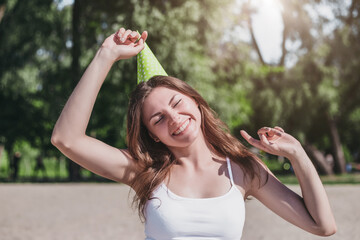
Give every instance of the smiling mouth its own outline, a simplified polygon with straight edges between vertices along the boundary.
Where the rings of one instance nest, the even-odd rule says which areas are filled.
[[[190,123],[190,119],[186,120],[173,134],[174,135],[178,135],[184,131],[189,124]]]

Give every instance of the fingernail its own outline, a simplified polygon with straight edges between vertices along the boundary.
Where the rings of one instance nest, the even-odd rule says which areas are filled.
[[[133,31],[131,34],[132,37],[135,37],[136,35],[135,31],[134,33]]]
[[[122,41],[120,42],[124,42],[125,40],[126,39],[122,37],[120,40]]]

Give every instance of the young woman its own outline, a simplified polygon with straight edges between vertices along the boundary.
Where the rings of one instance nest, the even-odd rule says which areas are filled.
[[[311,233],[328,237],[336,232],[336,226],[326,193],[313,165],[298,141],[279,127],[271,128],[265,127],[258,130],[259,140],[251,137],[244,130],[240,134],[252,145],[271,154],[284,156],[290,160],[301,187],[302,197],[293,192],[280,182],[258,158],[247,150],[239,141],[228,133],[225,126],[215,115],[206,102],[197,92],[184,82],[173,77],[155,76],[146,82],[139,84],[131,96],[128,113],[128,149],[117,149],[86,135],[85,132],[97,95],[104,80],[113,63],[121,59],[127,59],[137,55],[143,48],[148,32],[143,32],[141,37],[136,32],[122,28],[117,33],[107,37],[68,100],[55,126],[51,140],[54,145],[68,157],[85,168],[101,176],[129,185],[135,190],[139,213],[145,220],[145,233],[148,239],[240,239],[244,222],[244,199],[252,195],[277,214],[293,224]]]

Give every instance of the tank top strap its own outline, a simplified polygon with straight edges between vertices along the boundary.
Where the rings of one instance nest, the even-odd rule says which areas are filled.
[[[232,186],[236,185],[234,183],[232,171],[231,167],[230,160],[227,156],[226,158],[228,171],[230,179]]]

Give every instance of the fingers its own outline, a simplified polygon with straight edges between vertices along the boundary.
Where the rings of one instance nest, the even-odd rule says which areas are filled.
[[[119,30],[120,35],[118,36],[122,36],[125,32],[126,31],[125,28],[124,29],[123,27],[119,29]]]
[[[141,37],[139,33],[140,32],[134,31],[129,35],[129,39],[130,38],[132,42],[136,42],[137,40],[141,41],[139,40],[142,39],[144,43],[146,40],[148,35],[147,31],[144,31],[141,35]]]
[[[141,37],[137,43],[136,42],[135,48],[137,52],[138,53],[144,49],[145,47],[144,43],[146,40],[148,35],[147,31],[144,31],[141,35]]]
[[[276,128],[262,127],[264,128],[259,129],[257,133],[258,133],[258,135],[262,134],[266,136],[272,138],[270,137],[278,136],[282,136],[282,134],[284,131],[283,129],[278,127],[279,128],[274,127]]]
[[[148,35],[147,31],[145,31],[140,35],[137,31],[133,31],[129,29],[125,31],[125,28],[120,28],[116,33],[111,36],[113,36],[113,40],[116,44],[117,45],[122,45],[122,46],[121,50],[125,52],[123,52],[123,58],[118,58],[121,59],[126,59],[133,56],[137,55],[140,52],[145,48],[145,39],[146,41]]]
[[[281,127],[277,126],[275,126],[275,130],[276,129],[284,133],[285,132]]]
[[[273,143],[269,141],[265,134],[261,134],[260,132],[259,136],[260,140],[255,139],[251,137],[248,133],[243,130],[240,131],[240,132],[243,137],[253,146],[259,149],[269,153],[272,154],[274,154],[273,149]]]
[[[262,143],[266,145],[270,145],[270,144],[267,138],[264,134],[259,134],[260,139],[261,143]]]
[[[124,28],[120,28],[114,35],[113,37],[113,41],[118,45],[122,44],[124,41],[123,42],[123,37],[122,37],[125,31],[125,29]]]
[[[118,45],[122,44],[121,43],[120,39],[121,31],[121,30],[124,28],[120,29],[115,33],[113,37],[113,41]]]
[[[123,36],[126,31],[125,28],[120,28],[118,33],[120,41],[123,43],[125,40]]]
[[[132,30],[126,30],[124,34],[122,36],[121,40],[123,43],[127,42],[125,41],[129,39],[129,36],[132,32]]]
[[[128,39],[133,42],[137,41],[139,38],[140,37],[138,32],[134,31],[133,31],[128,35]]]
[[[125,30],[125,28],[121,28],[115,33],[114,40],[119,46],[119,44],[123,44],[127,42],[130,43],[135,43],[139,38],[139,33],[135,31],[129,30],[131,29]],[[147,37],[147,32],[144,32],[141,38],[145,41]],[[129,41],[131,42],[128,42]]]
[[[148,36],[148,32],[146,31],[144,31],[141,35],[141,37],[143,40],[145,42]]]
[[[144,49],[145,47],[143,39],[141,38],[138,42],[135,47],[134,47],[137,53],[138,53]]]
[[[260,141],[250,136],[246,131],[242,130],[240,132],[242,136],[248,143],[257,148],[262,149],[263,149],[263,147]]]
[[[141,35],[141,37],[137,43],[135,44],[135,48],[137,52],[138,53],[144,49],[145,47],[145,46],[144,42],[146,41],[148,34],[145,30]]]

